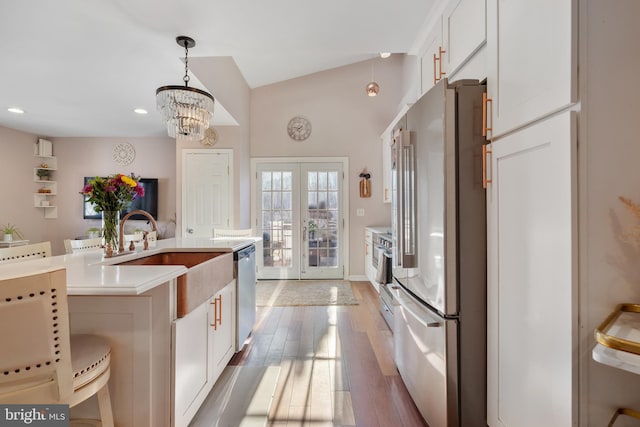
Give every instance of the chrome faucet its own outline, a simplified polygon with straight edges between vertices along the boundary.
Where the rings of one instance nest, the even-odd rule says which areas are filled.
[[[120,253],[124,252],[124,226],[126,221],[133,215],[140,214],[148,218],[152,225],[153,231],[157,231],[157,224],[152,215],[146,211],[142,210],[135,210],[126,214],[122,219],[120,223],[119,234],[119,245],[118,252]],[[145,240],[144,250],[148,249],[148,244]]]

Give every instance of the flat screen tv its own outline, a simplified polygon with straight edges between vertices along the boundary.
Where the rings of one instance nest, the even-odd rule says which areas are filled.
[[[127,213],[134,210],[141,209],[149,212],[157,221],[158,217],[158,178],[141,178],[139,181],[140,185],[144,188],[145,192],[144,196],[133,201],[126,209],[121,212],[121,217]],[[101,219],[101,212],[95,212],[93,203],[91,203],[85,200],[83,206],[83,219]],[[134,215],[129,219],[138,220],[147,220],[147,218],[141,215]],[[84,177],[84,185],[88,184],[89,181],[95,177]]]

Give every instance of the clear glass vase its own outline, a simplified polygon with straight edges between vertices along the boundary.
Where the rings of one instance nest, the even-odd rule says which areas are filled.
[[[102,211],[102,232],[104,247],[105,256],[111,256],[118,251],[118,242],[120,222],[120,211]]]

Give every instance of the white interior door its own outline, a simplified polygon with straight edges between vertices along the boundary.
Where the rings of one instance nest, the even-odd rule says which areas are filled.
[[[263,241],[263,253],[258,262],[258,274],[261,279],[327,279],[344,277],[343,224],[343,163],[321,163],[291,162],[289,163],[259,163],[256,167],[256,228],[262,231]]]
[[[182,237],[213,237],[213,229],[218,228],[232,228],[232,209],[234,204],[231,178],[232,150],[216,150],[218,149],[183,150],[182,227]]]

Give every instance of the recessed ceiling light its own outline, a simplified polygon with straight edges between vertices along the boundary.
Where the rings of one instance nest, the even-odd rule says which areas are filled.
[[[136,108],[136,109],[132,110],[137,114],[143,115],[148,114],[148,111],[144,109],[140,108]]]
[[[380,55],[381,58],[387,58],[391,56],[391,53],[389,52],[381,52]]]
[[[25,111],[19,108],[15,107],[9,107],[7,110],[12,113],[19,114],[24,114]]]

